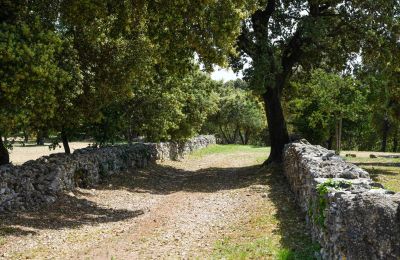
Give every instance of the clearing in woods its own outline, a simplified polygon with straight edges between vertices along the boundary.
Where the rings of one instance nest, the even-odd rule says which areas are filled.
[[[11,259],[142,259],[166,258],[261,259],[313,259],[315,250],[319,248],[312,243],[305,227],[304,216],[296,205],[286,183],[278,169],[263,169],[258,166],[266,157],[269,148],[232,145],[224,146],[216,145],[196,152],[181,162],[165,162],[143,169],[116,175],[94,189],[79,189],[64,196],[55,204],[36,212],[19,213],[0,217],[0,258]]]

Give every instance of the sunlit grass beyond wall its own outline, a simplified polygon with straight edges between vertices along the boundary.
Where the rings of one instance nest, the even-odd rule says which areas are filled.
[[[198,158],[209,155],[214,154],[224,154],[243,153],[247,153],[251,154],[256,157],[257,164],[258,163],[262,163],[268,156],[270,151],[270,147],[264,147],[249,145],[241,145],[233,144],[223,145],[218,144],[214,145],[211,145],[206,148],[201,149],[193,152],[190,155],[191,158]]]
[[[396,192],[400,192],[400,158],[384,158],[354,157],[348,157],[344,159],[355,164],[369,172],[372,179],[377,182],[383,184],[386,189]],[[373,152],[370,153],[373,154]]]

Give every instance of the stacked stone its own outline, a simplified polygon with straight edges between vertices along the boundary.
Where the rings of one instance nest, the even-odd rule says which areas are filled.
[[[101,148],[87,148],[76,150],[72,155],[60,154],[54,154],[42,157],[36,160],[29,161],[20,166],[6,165],[0,167],[0,212],[19,210],[32,209],[39,207],[40,205],[54,202],[57,198],[58,194],[63,191],[71,190],[77,187],[89,187],[97,184],[108,176],[129,169],[146,167],[149,163],[153,163],[157,160],[161,160],[181,158],[191,151],[205,147],[211,144],[215,144],[215,136],[200,136],[190,140],[186,143],[163,143],[159,144],[149,143],[139,143],[128,145],[113,146]]]
[[[313,146],[304,140],[286,145],[284,152],[284,172],[301,209],[306,213],[306,218],[314,240],[318,241],[322,247],[320,254],[323,259],[400,259],[400,193],[396,193],[383,189],[382,185],[371,180],[368,173],[353,164],[347,163],[333,152],[320,146]]]

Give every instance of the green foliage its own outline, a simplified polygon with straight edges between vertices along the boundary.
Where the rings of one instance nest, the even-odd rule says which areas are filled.
[[[109,0],[91,1],[68,1],[32,0],[28,4],[23,1],[6,1],[2,4],[0,14],[0,52],[1,58],[0,81],[0,136],[19,131],[39,131],[45,128],[56,135],[62,132],[70,138],[88,129],[97,128],[96,138],[102,142],[113,142],[127,126],[138,134],[146,134],[150,140],[185,139],[200,131],[202,122],[215,107],[213,99],[207,99],[210,80],[200,73],[193,74],[193,61],[196,57],[209,71],[213,64],[226,65],[227,56],[234,53],[235,40],[239,32],[241,19],[248,15],[252,5],[247,1],[208,1],[197,3],[186,1],[113,1]],[[126,113],[124,106],[117,109],[119,104],[128,105],[131,113]],[[151,106],[148,112],[145,105]],[[132,112],[132,107],[139,110]]]
[[[315,223],[322,227],[325,227],[326,209],[328,205],[328,202],[327,195],[331,189],[339,190],[344,189],[350,188],[352,184],[351,182],[347,181],[335,181],[331,179],[329,179],[326,181],[318,185],[316,190],[318,195],[315,207],[315,211],[313,214],[310,206],[310,210],[311,210],[309,213],[310,217],[312,213],[312,215],[314,223]]]
[[[351,76],[342,76],[332,73],[328,73],[320,69],[312,71],[310,79],[305,82],[292,82],[293,91],[291,94],[296,97],[289,101],[288,108],[291,115],[291,122],[294,127],[294,130],[298,132],[307,139],[314,143],[324,144],[335,134],[335,123],[341,118],[347,123],[355,122],[364,117],[365,113],[369,109],[367,101],[368,89]]]
[[[96,121],[87,124],[87,130],[95,139],[100,144],[112,143],[122,140],[132,140],[134,136],[145,136],[148,141],[184,140],[192,137],[198,134],[205,121],[217,108],[217,97],[215,93],[216,84],[205,74],[194,68],[192,71],[181,78],[160,73],[156,79],[151,83],[144,85],[136,85],[132,86],[133,92],[133,96],[119,99],[103,108],[100,112],[100,116]]]
[[[0,24],[0,75],[1,79],[0,88],[0,112],[2,119],[0,123],[0,132],[5,133],[9,132],[18,126],[28,124],[32,127],[44,127],[46,121],[54,117],[57,106],[57,92],[61,91],[72,81],[72,77],[70,73],[60,65],[57,59],[64,50],[63,42],[57,34],[43,27],[40,21],[37,17],[32,17],[26,22],[22,22],[15,24]]]
[[[218,92],[219,97],[218,102],[218,111],[211,116],[204,130],[205,132],[218,133],[218,136],[226,143],[236,143],[239,139],[242,144],[254,143],[253,144],[262,143],[262,135],[263,131],[266,127],[266,119],[262,105],[258,98],[250,93],[247,89],[247,84],[240,80],[232,82],[228,82],[224,85],[220,85]]]

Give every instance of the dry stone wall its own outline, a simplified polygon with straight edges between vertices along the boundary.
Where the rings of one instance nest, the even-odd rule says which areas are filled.
[[[130,145],[124,145],[99,148],[86,148],[77,150],[72,154],[68,155],[64,154],[54,154],[42,157],[36,160],[29,161],[20,166],[8,165],[0,166],[0,213],[9,211],[30,209],[39,207],[43,204],[53,203],[60,192],[73,189],[78,186],[83,187],[89,187],[97,184],[106,177],[115,173],[134,168],[142,168],[158,160],[176,160],[195,150],[206,147],[211,144],[215,144],[215,136],[199,136],[183,143],[170,142],[162,143],[138,143]]]
[[[382,185],[371,180],[367,172],[352,164],[346,162],[332,151],[326,149],[320,146],[313,146],[304,140],[286,145],[284,152],[284,172],[301,208],[306,214],[306,218],[314,240],[318,241],[322,247],[320,255],[323,259],[347,259],[351,260],[368,259],[400,259],[400,193],[396,193],[383,189]]]

